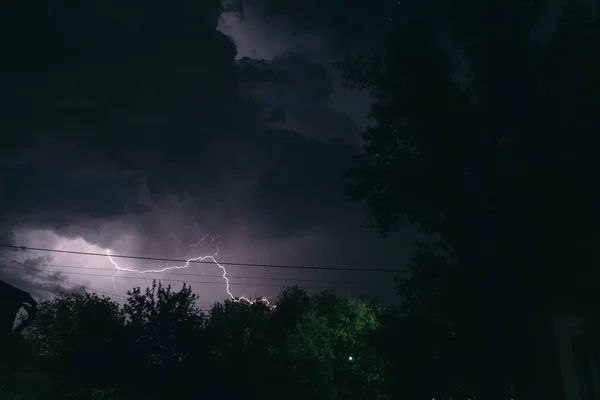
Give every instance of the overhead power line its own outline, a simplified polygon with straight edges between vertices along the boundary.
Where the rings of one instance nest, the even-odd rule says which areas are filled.
[[[36,268],[30,267],[25,264],[0,254],[0,257],[4,258],[10,262],[18,264],[26,268],[47,276],[53,279],[57,279],[69,284],[94,292],[106,295],[112,298],[116,297],[122,300],[127,300],[128,298],[124,296],[116,294],[112,294],[107,292],[89,287],[89,286],[77,284],[72,282],[67,279],[63,278],[47,273]],[[209,304],[207,304],[196,307],[200,310],[204,312],[209,312],[213,306]],[[19,285],[32,289],[48,291],[42,287],[29,284],[24,285]],[[20,270],[22,268],[5,266],[0,268],[16,269]],[[154,279],[148,278],[138,278],[141,279],[152,280]],[[97,275],[100,276],[105,276],[110,278],[112,276],[104,275]],[[80,274],[83,275],[88,275],[86,274]],[[172,281],[170,280],[164,280],[167,281]]]
[[[363,268],[324,267],[309,266],[291,265],[264,264],[252,263],[243,263],[225,262],[219,261],[219,264],[231,266],[257,267],[270,268],[293,269],[312,270],[354,271],[361,272],[408,272],[406,268],[401,269]],[[61,250],[10,245],[0,244],[1,248],[9,248],[19,250],[26,250],[78,255],[108,257],[108,254],[90,252]],[[185,263],[189,260],[138,256],[109,254],[112,258],[135,259],[140,260],[170,262]],[[215,264],[211,261],[190,260],[189,263],[204,264]]]
[[[282,281],[305,282],[328,283],[341,283],[358,284],[379,283],[378,281],[354,280],[337,280],[315,279],[285,278],[248,276],[231,275],[228,272],[227,277],[231,279],[270,281]],[[121,271],[114,268],[109,268],[81,266],[72,265],[52,264],[43,263],[39,266],[71,269],[112,272],[135,273],[131,271]],[[211,277],[222,278],[222,274],[210,274],[189,272],[189,273],[174,272],[171,270],[167,272],[144,272],[144,274],[154,275],[163,274],[180,276],[205,277]]]
[[[192,283],[211,284],[223,286],[223,282],[210,281],[194,280],[173,279],[165,278],[151,278],[136,276],[116,276],[105,274],[98,274],[78,272],[68,272],[68,274],[94,277],[98,277],[126,279],[143,280],[151,281],[155,280],[160,281],[188,283]],[[268,287],[276,287],[281,288],[287,285],[283,284],[272,284],[250,283],[234,283],[230,282],[229,286],[245,286]],[[20,270],[21,268],[17,267],[3,266],[5,267],[0,267],[0,269],[13,269]],[[319,286],[308,286],[306,287],[319,288],[327,288],[326,284]],[[119,272],[117,269],[112,271]]]

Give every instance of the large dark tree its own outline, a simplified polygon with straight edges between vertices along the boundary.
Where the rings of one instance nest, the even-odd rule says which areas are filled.
[[[44,368],[48,373],[60,376],[60,381],[73,390],[88,387],[119,387],[127,383],[128,377],[119,367],[129,361],[126,355],[128,344],[125,340],[124,329],[125,316],[117,303],[106,297],[100,297],[94,294],[63,293],[53,299],[40,304],[38,313],[32,325],[24,330],[24,336],[35,348],[44,361]]]
[[[400,288],[437,317],[452,317],[458,331],[479,330],[472,343],[481,338],[479,363],[484,371],[482,396],[506,398],[508,379],[519,381],[516,365],[527,366],[527,347],[515,339],[527,336],[526,328],[529,318],[563,297],[591,293],[592,267],[599,264],[591,248],[600,218],[596,172],[599,168],[600,90],[600,25],[594,15],[573,0],[565,6],[556,24],[540,24],[547,1],[519,1],[487,2],[464,0],[449,2],[434,11],[423,13],[390,32],[369,57],[349,58],[343,67],[347,83],[354,87],[370,90],[374,98],[370,115],[374,122],[363,135],[365,150],[349,174],[348,193],[353,200],[365,200],[372,221],[385,235],[396,230],[406,221],[418,223],[426,232],[439,235],[451,250],[452,277],[437,270],[437,285],[420,275]],[[426,252],[419,253],[418,268],[428,264]],[[449,305],[461,306],[460,310],[449,309]]]
[[[137,385],[137,393],[150,393],[154,396],[163,397],[168,395],[175,385],[184,397],[197,389],[193,386],[197,380],[198,351],[200,334],[204,324],[204,314],[194,306],[198,296],[184,283],[180,291],[173,291],[170,286],[165,286],[154,281],[152,286],[143,291],[138,287],[128,292],[128,298],[122,309],[127,318],[125,326],[127,339],[130,344],[128,365],[130,382]]]
[[[179,292],[155,283],[144,292],[138,287],[129,292],[127,303],[122,306],[108,298],[92,294],[64,293],[40,304],[38,314],[32,325],[24,330],[24,337],[37,351],[43,361],[44,369],[52,375],[58,377],[55,388],[60,398],[90,398],[89,390],[96,389],[105,391],[116,390],[129,398],[159,398],[176,385],[180,391],[196,390],[198,354],[199,339],[204,320],[202,314],[194,307],[196,297],[185,284]]]

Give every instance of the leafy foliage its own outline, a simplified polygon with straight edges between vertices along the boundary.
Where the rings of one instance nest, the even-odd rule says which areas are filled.
[[[540,11],[537,3],[509,1],[494,5],[466,0],[448,4],[443,25],[431,11],[389,33],[369,58],[352,57],[343,65],[345,77],[351,86],[370,90],[374,94],[371,115],[374,122],[363,135],[365,150],[348,174],[348,194],[353,200],[366,200],[371,220],[386,234],[396,230],[405,221],[418,222],[426,232],[439,234],[452,247],[456,260],[465,268],[496,270],[499,265],[529,284],[543,267],[546,276],[553,272],[544,266],[569,261],[574,255],[572,249],[583,249],[591,243],[561,232],[576,232],[594,237],[594,227],[600,219],[597,206],[598,193],[592,183],[598,160],[594,153],[600,143],[597,133],[600,121],[596,111],[600,103],[599,58],[594,56],[600,33],[599,20],[582,20],[573,1],[543,46],[530,39]],[[552,294],[554,287],[550,286],[545,295]]]
[[[118,304],[107,298],[88,293],[84,294],[73,293],[71,294],[62,294],[51,300],[41,303],[34,324],[26,330],[26,337],[35,344],[40,354],[47,363],[47,367],[68,379],[85,386],[108,383],[115,386],[121,379],[115,372],[115,363],[126,344],[123,340],[124,315]]]
[[[129,297],[122,309],[127,317],[126,329],[131,337],[135,338],[136,350],[147,357],[146,363],[170,366],[184,361],[187,355],[187,349],[194,344],[194,334],[202,327],[203,315],[194,307],[197,296],[192,293],[190,287],[185,285],[179,292],[172,292],[170,286],[164,288],[161,283],[153,282],[152,287],[143,292],[138,287],[128,292]]]
[[[376,311],[364,302],[352,299],[337,300],[326,293],[315,297],[315,304],[311,310],[303,314],[289,337],[285,347],[290,356],[295,368],[304,378],[305,386],[301,389],[300,398],[312,395],[324,399],[347,395],[348,391],[369,398],[368,394],[375,395],[379,394],[375,388],[383,379],[382,363],[375,354],[368,337],[379,328]]]
[[[526,385],[532,356],[526,326],[532,315],[544,312],[566,296],[594,304],[581,294],[596,292],[592,287],[598,276],[591,266],[597,264],[592,245],[600,218],[594,174],[600,167],[596,152],[599,147],[600,107],[600,59],[596,53],[600,37],[600,21],[597,14],[577,0],[568,1],[554,27],[542,31],[539,23],[545,1],[484,2],[465,0],[443,3],[439,10],[423,11],[406,24],[393,29],[368,57],[349,57],[341,67],[348,85],[371,92],[373,99],[370,115],[374,123],[363,133],[364,150],[348,174],[347,194],[353,200],[366,202],[370,220],[386,236],[407,222],[418,223],[425,232],[438,235],[446,248],[418,246],[412,264],[413,277],[398,284],[398,292],[406,299],[405,310],[441,322],[449,323],[469,349],[484,376],[474,369],[473,381],[481,382],[482,397],[506,397],[507,378]],[[570,274],[562,273],[568,265]]]
[[[63,294],[40,305],[38,318],[24,332],[27,343],[38,348],[49,373],[60,377],[61,384],[55,387],[63,398],[81,398],[94,395],[100,398],[162,398],[177,391],[180,397],[191,398],[201,392],[210,397],[237,398],[243,395],[255,398],[277,398],[304,399],[308,396],[325,399],[391,399],[389,358],[377,344],[382,327],[383,309],[363,300],[340,299],[327,292],[310,296],[298,287],[287,288],[282,291],[276,307],[272,309],[259,302],[252,304],[230,300],[214,304],[207,315],[195,308],[196,297],[186,284],[178,292],[155,282],[144,291],[138,287],[128,292],[127,301],[122,306],[107,298],[86,294]]]

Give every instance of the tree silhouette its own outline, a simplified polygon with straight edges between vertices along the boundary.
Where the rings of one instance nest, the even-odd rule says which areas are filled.
[[[128,292],[128,298],[123,307],[124,313],[128,317],[126,325],[131,334],[136,337],[137,347],[149,358],[145,361],[149,364],[158,364],[168,366],[183,362],[186,358],[188,349],[193,343],[193,335],[201,328],[203,321],[203,314],[194,306],[197,296],[193,294],[190,287],[184,284],[181,290],[177,292],[172,291],[170,285],[165,287],[159,282],[153,281],[152,286],[143,292],[137,287]]]
[[[30,345],[35,346],[46,363],[48,372],[57,375],[62,383],[55,388],[56,396],[66,399],[103,398],[156,399],[177,393],[178,398],[197,398],[199,393],[208,398],[221,398],[304,399],[308,396],[325,399],[392,399],[389,383],[388,348],[381,340],[383,309],[367,301],[351,299],[340,299],[327,292],[311,296],[298,287],[290,287],[283,290],[274,310],[260,302],[252,303],[228,299],[222,303],[215,303],[205,316],[194,305],[196,297],[186,284],[177,292],[154,281],[152,286],[143,291],[139,286],[131,290],[123,307],[106,298],[88,294],[64,294],[40,304],[39,318],[24,333]]]
[[[568,2],[556,27],[541,38],[531,39],[544,2],[480,2],[467,0],[445,3],[441,9],[421,13],[405,25],[395,27],[368,57],[349,57],[342,67],[348,85],[372,91],[373,103],[370,114],[374,122],[363,135],[364,151],[348,174],[348,194],[352,200],[366,201],[370,219],[385,236],[408,222],[417,222],[426,233],[438,234],[451,249],[454,273],[439,275],[440,259],[421,251],[418,255],[421,272],[398,288],[414,306],[452,320],[457,329],[464,333],[478,327],[471,343],[478,349],[481,387],[477,397],[506,399],[508,378],[524,393],[530,391],[531,346],[519,339],[530,336],[525,328],[531,316],[551,308],[562,297],[591,291],[592,266],[597,264],[590,239],[598,236],[594,229],[600,221],[594,175],[600,161],[597,156],[600,96],[600,59],[597,55],[600,23],[576,1]],[[562,273],[567,266],[572,273]]]
[[[63,293],[53,299],[40,303],[37,315],[31,326],[25,329],[24,335],[29,342],[35,345],[38,352],[44,359],[46,371],[60,375],[62,380],[72,389],[91,387],[119,387],[126,382],[126,376],[117,367],[128,361],[123,354],[128,345],[124,340],[123,331],[125,318],[118,304],[105,297],[99,297],[95,294]]]
[[[351,299],[338,299],[326,292],[313,296],[310,309],[304,312],[291,332],[283,348],[283,352],[288,358],[288,362],[297,378],[293,398],[306,398],[310,396],[326,399],[367,398],[385,398],[385,392],[381,387],[385,379],[384,363],[375,350],[370,339],[372,334],[379,328],[379,310],[364,301]]]
[[[198,340],[206,317],[194,306],[197,297],[185,283],[180,291],[172,291],[170,285],[165,287],[159,282],[153,281],[152,286],[143,291],[138,287],[128,292],[128,298],[122,309],[126,318],[125,328],[127,340],[131,345],[128,367],[130,380],[137,384],[137,390],[143,388],[155,396],[168,396],[172,388],[166,382],[177,385],[182,393],[189,393],[192,383],[198,378],[190,373],[190,369],[199,360],[195,357],[199,344]]]
[[[202,335],[202,340],[206,345],[204,359],[208,368],[202,373],[215,385],[210,390],[216,394],[236,398],[241,396],[266,397],[268,391],[271,378],[277,371],[272,368],[272,360],[270,356],[270,342],[269,333],[270,311],[268,307],[261,302],[250,303],[243,301],[235,301],[228,299],[224,302],[214,304],[209,313],[207,322]]]

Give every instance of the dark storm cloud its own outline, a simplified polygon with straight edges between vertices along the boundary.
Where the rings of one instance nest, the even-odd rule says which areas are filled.
[[[317,0],[295,1],[261,0],[241,0],[233,2],[229,2],[231,10],[236,10],[244,18],[246,14],[252,13],[251,18],[258,15],[267,21],[276,21],[285,20],[291,35],[301,35],[307,32],[317,32],[334,39],[335,47],[343,49],[353,48],[358,42],[363,43],[384,32],[386,24],[390,17],[399,13],[399,1],[395,0],[356,1],[352,2],[340,0]]]
[[[308,81],[307,89],[321,87],[316,83],[323,83],[327,97],[315,92],[309,93],[300,86],[295,88],[278,85],[280,98],[285,97],[288,102],[295,102],[287,108],[295,108],[294,115],[285,114],[288,127],[293,124],[293,128],[311,132],[311,136],[328,140],[335,136],[340,129],[351,131],[364,129],[367,124],[367,114],[370,101],[368,94],[350,90],[342,86],[339,72],[333,64],[341,61],[346,53],[369,52],[379,38],[388,28],[390,21],[405,18],[417,8],[415,2],[382,1],[368,2],[342,2],[335,0],[296,2],[282,1],[240,0],[228,2],[228,11],[221,16],[219,29],[234,39],[239,58],[263,59],[273,61],[289,71],[291,63],[297,75],[297,83],[302,81],[301,77],[316,77],[314,81]],[[354,132],[351,142],[358,147],[358,138]],[[324,98],[328,103],[326,108],[319,105]],[[273,115],[281,120],[282,113]],[[303,107],[297,107],[298,101],[302,102]],[[274,107],[270,110],[282,111]],[[317,96],[309,99],[309,95]],[[273,92],[273,87],[268,91]]]
[[[0,148],[0,243],[9,242],[12,227],[48,228],[63,237],[82,238],[105,249],[125,234],[138,235],[139,249],[125,248],[120,251],[165,256],[173,243],[161,245],[171,231],[184,238],[194,238],[203,233],[220,233],[223,237],[241,235],[255,245],[261,241],[269,246],[262,254],[245,254],[243,247],[229,261],[240,261],[323,264],[319,260],[354,266],[372,259],[384,262],[384,254],[397,253],[397,244],[377,247],[378,255],[355,257],[360,245],[370,246],[377,234],[358,231],[363,211],[343,199],[341,173],[357,150],[349,144],[358,132],[354,122],[330,105],[333,90],[331,71],[298,53],[286,52],[268,61],[236,60],[236,44],[215,29],[221,8],[218,1],[189,1],[159,2],[129,0],[118,2],[102,1],[73,4],[56,0],[31,7],[20,1],[5,5],[0,16],[0,35],[10,39],[4,48],[0,68],[0,130],[3,142]]]
[[[330,145],[314,140],[308,141],[295,131],[277,131],[277,137],[268,146],[271,168],[263,174],[251,192],[249,205],[252,211],[269,218],[262,222],[279,231],[278,227],[293,226],[297,229],[303,229],[339,218],[340,204],[344,210],[345,200],[342,195],[343,188],[340,169],[347,166],[351,157],[355,152],[354,148],[342,144]]]
[[[40,214],[56,219],[63,213],[75,216],[83,212],[90,216],[105,218],[125,213],[136,204],[138,179],[159,172],[168,173],[163,167],[172,163],[174,169],[182,167],[175,161],[204,156],[203,144],[211,138],[234,130],[235,121],[241,121],[240,105],[237,100],[235,66],[231,63],[236,51],[230,41],[215,31],[219,7],[218,2],[175,2],[165,9],[157,3],[131,1],[126,3],[88,2],[75,6],[66,2],[49,2],[31,8],[17,2],[3,10],[1,24],[4,38],[13,38],[6,47],[2,72],[1,130],[5,138],[2,154],[3,209]]]
[[[240,60],[240,65],[244,68],[257,72],[250,73],[242,86],[250,96],[261,104],[274,126],[300,132],[305,137],[311,139],[315,138],[325,142],[335,139],[339,139],[357,147],[359,139],[356,124],[349,116],[341,113],[330,105],[334,82],[334,76],[323,66],[310,61],[305,55],[288,51],[269,61],[263,61],[258,66],[256,61],[247,58]]]
[[[248,102],[239,94],[240,68],[235,61],[235,45],[217,30],[218,2],[175,2],[164,8],[156,3],[130,1],[125,3],[87,2],[75,7],[59,1],[33,8],[16,3],[3,12],[2,28],[4,36],[13,38],[6,50],[2,72],[2,131],[6,138],[2,151],[2,210],[13,213],[14,221],[61,230],[64,226],[87,225],[145,211],[138,194],[143,181],[151,198],[188,193],[211,215],[221,214],[220,222],[230,225],[244,222],[291,233],[316,221],[340,218],[331,214],[337,200],[344,206],[339,175],[354,151],[343,143],[317,143],[292,132],[273,130],[259,118],[262,106]],[[323,70],[297,55],[287,54],[273,61],[269,68],[288,77],[295,90],[305,86],[298,99],[274,98],[285,109],[286,121],[296,120],[293,127],[306,133],[322,126],[340,136],[354,128],[350,121],[326,108],[332,80]],[[303,115],[321,117],[302,126]]]

